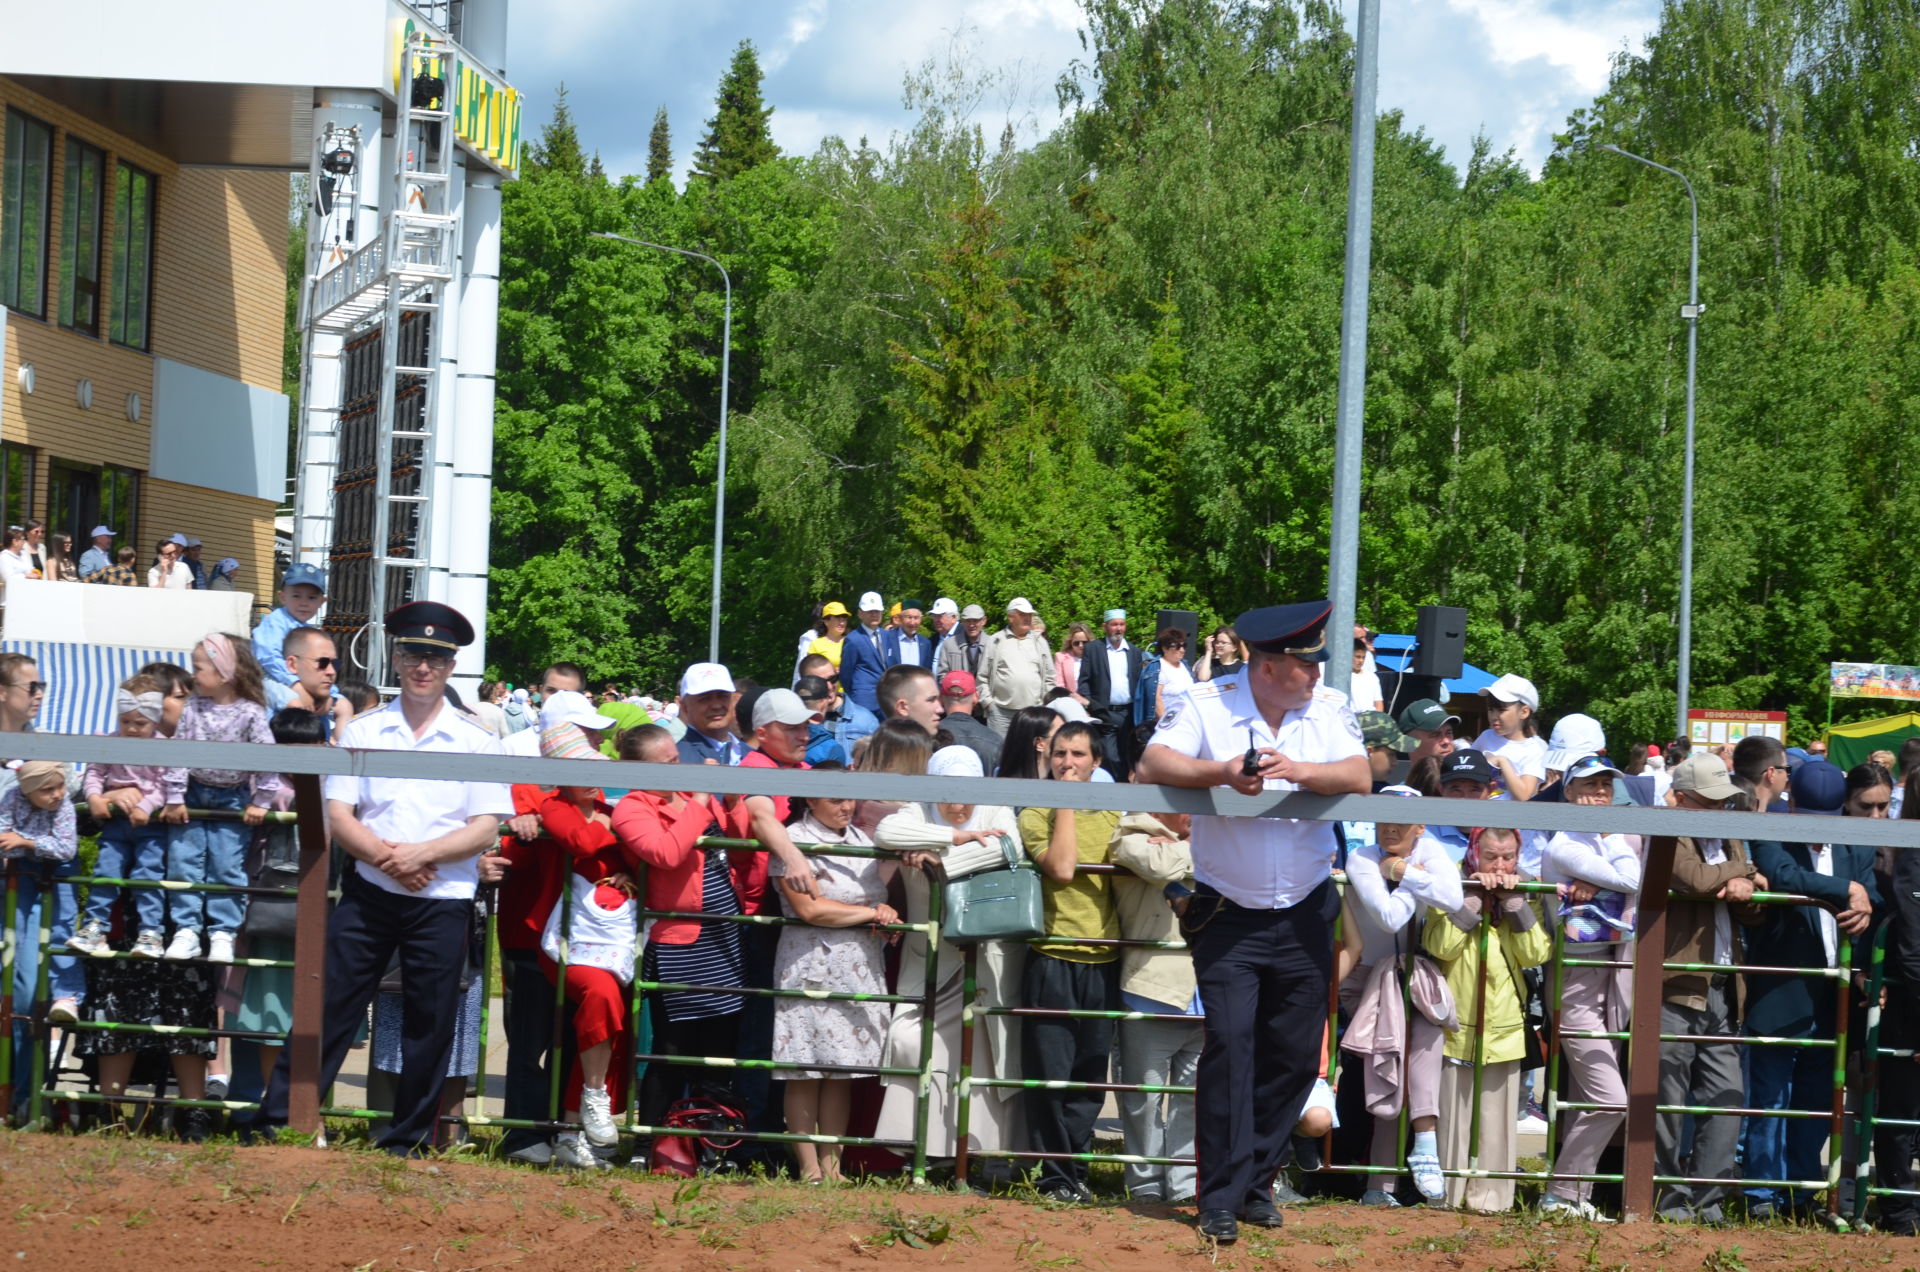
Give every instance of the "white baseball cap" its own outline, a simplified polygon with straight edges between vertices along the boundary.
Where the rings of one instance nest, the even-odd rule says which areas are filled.
[[[1606,738],[1602,726],[1592,716],[1577,713],[1562,717],[1555,725],[1549,738],[1549,750],[1545,758],[1545,769],[1565,773],[1573,761],[1587,755],[1600,753],[1606,751]]]
[[[557,691],[546,698],[541,711],[541,726],[543,731],[567,724],[599,730],[613,728],[617,722],[612,718],[599,714],[586,696],[579,691]]]
[[[735,692],[735,684],[728,669],[723,665],[711,662],[700,662],[689,665],[680,682],[679,691],[680,696],[695,696],[718,691]]]
[[[958,615],[959,611],[956,601],[949,597],[938,597],[934,603],[930,612],[934,615]]]
[[[1538,691],[1530,680],[1514,674],[1507,674],[1501,676],[1486,688],[1480,690],[1480,694],[1489,695],[1503,702],[1522,702],[1537,712],[1540,704]]]
[[[983,607],[977,604],[970,604],[962,611],[960,618],[968,620],[983,620],[986,616]]]
[[[818,713],[806,705],[791,689],[776,688],[765,691],[755,703],[752,715],[752,725],[755,730],[775,722],[787,725],[797,725],[811,722]]]
[[[103,536],[114,536],[118,533],[103,525],[97,525],[90,533],[89,538],[97,538]]]
[[[864,612],[869,611],[879,611],[884,609],[883,599],[878,592],[869,591],[862,594],[857,603],[857,609]]]
[[[1023,597],[1015,597],[1007,604],[1006,613],[1020,612],[1028,614],[1033,614],[1037,612],[1029,599]]]

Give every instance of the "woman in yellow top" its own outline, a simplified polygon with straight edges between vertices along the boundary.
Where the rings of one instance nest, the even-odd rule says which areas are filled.
[[[817,654],[827,657],[837,669],[840,665],[843,643],[849,627],[849,612],[842,602],[834,601],[822,606],[821,617],[826,633],[808,642],[801,651],[801,657]]]
[[[1461,1027],[1446,1038],[1440,1088],[1439,1153],[1444,1171],[1469,1168],[1473,1106],[1473,1067],[1481,1033],[1485,1037],[1480,1109],[1478,1169],[1513,1172],[1516,1165],[1516,1111],[1521,1062],[1525,1055],[1525,989],[1519,969],[1543,965],[1551,955],[1551,939],[1536,907],[1514,887],[1519,881],[1519,835],[1511,829],[1485,828],[1475,840],[1479,869],[1469,877],[1481,887],[1469,889],[1460,911],[1432,910],[1424,929],[1423,947],[1443,966]],[[1498,1213],[1512,1208],[1515,1189],[1512,1179],[1447,1179],[1446,1203],[1451,1207]],[[1483,913],[1492,927],[1488,934],[1484,1015],[1480,1003],[1480,930]]]

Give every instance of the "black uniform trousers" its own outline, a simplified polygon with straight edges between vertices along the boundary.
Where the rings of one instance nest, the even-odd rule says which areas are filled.
[[[1192,953],[1207,1025],[1197,1076],[1196,1117],[1199,1210],[1244,1211],[1255,1200],[1271,1201],[1273,1182],[1285,1160],[1291,1135],[1318,1075],[1333,966],[1333,926],[1340,898],[1330,878],[1293,907],[1275,910],[1245,909],[1226,900],[1204,883],[1196,890],[1182,927]]]
[[[428,899],[391,893],[361,879],[351,868],[343,877],[342,894],[328,925],[320,1084],[323,1093],[334,1083],[396,950],[399,955],[403,987],[402,1070],[398,1077],[393,1120],[378,1146],[394,1154],[425,1153],[433,1148],[441,1094],[453,1045],[461,977],[465,968],[473,905],[471,899]],[[263,1102],[262,1118],[269,1126],[285,1126],[288,1112],[289,1050],[283,1047]]]
[[[540,951],[531,949],[501,949],[500,954],[507,1052],[505,1069],[504,1116],[511,1120],[556,1121],[566,1104],[563,1092],[561,1110],[552,1109],[552,1069],[557,1066],[564,1075],[573,1062],[572,1004],[563,1005],[562,1048],[558,1057],[553,1056],[555,997],[554,986],[540,966]],[[511,1153],[551,1139],[550,1132],[525,1128],[507,1129],[501,1144],[502,1153]]]

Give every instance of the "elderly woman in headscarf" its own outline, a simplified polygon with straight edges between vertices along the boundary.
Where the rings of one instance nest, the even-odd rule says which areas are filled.
[[[241,563],[234,557],[223,557],[215,564],[206,584],[207,590],[234,591],[235,587],[233,577]]]
[[[899,852],[909,869],[903,872],[909,923],[927,921],[931,892],[929,870],[948,880],[1007,865],[1003,838],[1010,840],[1018,860],[1018,822],[1009,806],[944,803],[907,803],[880,821],[872,836],[879,847]],[[930,1158],[954,1157],[964,964],[960,948],[948,942],[940,947],[936,975],[932,1088],[926,1150]],[[972,1102],[968,1140],[973,1151],[1012,1148],[1022,1140],[1017,1088],[984,1088]],[[1015,941],[990,941],[978,946],[976,976],[985,1006],[1017,1006],[1026,947]],[[994,1015],[982,1017],[974,1038],[971,1071],[981,1077],[1014,1077],[1019,1049],[1017,1017]],[[897,1004],[888,1032],[886,1066],[909,1068],[919,1066],[924,1008],[919,1002]],[[883,1078],[885,1093],[876,1136],[907,1141],[914,1137],[915,1079],[892,1076]],[[906,996],[924,992],[927,950],[925,937],[913,933],[904,941],[896,992]],[[978,754],[957,744],[936,750],[928,764],[929,776],[984,777]]]

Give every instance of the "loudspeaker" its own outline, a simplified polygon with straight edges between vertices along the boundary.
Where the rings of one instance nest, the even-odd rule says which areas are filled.
[[[1416,675],[1451,679],[1459,677],[1462,671],[1465,647],[1467,612],[1464,608],[1443,606],[1422,606],[1417,610],[1416,643],[1411,670]]]
[[[1161,608],[1157,613],[1156,625],[1153,633],[1145,640],[1138,642],[1143,648],[1151,644],[1161,631],[1170,626],[1183,630],[1188,638],[1187,658],[1192,662],[1196,662],[1204,651],[1199,646],[1196,612],[1191,611]]]

